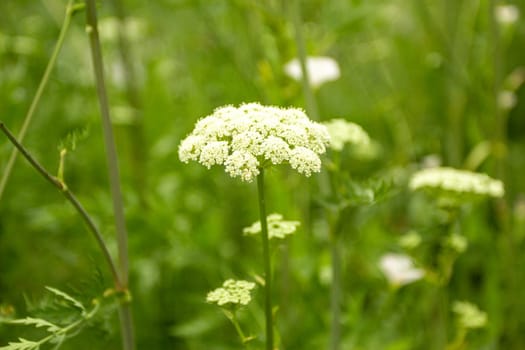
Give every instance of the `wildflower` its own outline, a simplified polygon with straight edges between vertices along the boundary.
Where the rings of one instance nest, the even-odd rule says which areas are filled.
[[[220,306],[222,306],[229,303],[233,304],[246,305],[250,302],[252,298],[250,293],[255,287],[255,283],[242,280],[238,280],[228,279],[223,283],[222,287],[216,289],[208,293],[206,300],[209,303],[215,303]]]
[[[180,160],[186,163],[191,160],[196,161],[209,168],[214,165],[224,165],[226,172],[233,177],[237,177],[249,182],[260,173],[260,169],[269,165],[288,164],[302,174],[309,176],[314,172],[319,172],[321,168],[320,154],[324,153],[329,142],[329,134],[324,126],[310,120],[302,110],[294,108],[282,108],[271,106],[263,106],[257,103],[249,103],[238,106],[226,106],[218,108],[210,115],[199,120],[196,124],[194,129],[181,143],[178,150]]]
[[[500,109],[505,110],[510,110],[516,106],[517,102],[517,98],[516,94],[512,91],[508,90],[503,90],[501,91],[500,91],[497,97],[497,102]]]
[[[283,220],[283,216],[279,214],[274,213],[267,216],[268,233],[270,239],[277,238],[284,239],[286,236],[294,233],[301,222],[295,221],[287,221]],[[261,224],[259,220],[250,226],[243,229],[244,235],[253,235],[261,233]]]
[[[423,169],[413,175],[410,181],[409,186],[412,190],[425,189],[437,191],[441,191],[446,194],[457,195],[462,195],[460,194],[479,196],[502,197],[504,194],[503,182],[493,179],[487,175],[444,167]]]
[[[313,88],[317,88],[326,82],[338,80],[340,76],[340,70],[337,61],[329,57],[321,56],[309,56],[306,61],[306,67],[309,79],[309,83]],[[302,78],[302,71],[299,60],[296,58],[287,63],[284,68],[285,73],[294,80],[300,81]]]
[[[458,324],[463,328],[472,329],[481,328],[485,326],[487,322],[487,314],[479,309],[477,306],[471,303],[463,301],[456,301],[453,305],[453,312],[456,313],[457,317]]]
[[[414,282],[422,278],[425,274],[424,270],[420,269],[414,267],[412,261],[408,256],[401,254],[388,253],[382,256],[380,260],[379,266],[382,271],[391,285],[400,286]]]
[[[509,25],[514,23],[518,20],[520,15],[519,10],[515,5],[499,5],[495,7],[495,17],[498,22],[505,25],[505,24]]]
[[[330,136],[330,147],[337,151],[341,151],[345,144],[349,144],[366,147],[370,146],[371,141],[369,136],[363,128],[357,124],[349,122],[343,119],[333,119],[324,123],[323,123],[326,127]]]

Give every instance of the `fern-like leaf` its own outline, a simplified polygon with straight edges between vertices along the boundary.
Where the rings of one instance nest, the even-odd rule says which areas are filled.
[[[8,321],[8,323],[13,324],[31,325],[37,328],[46,328],[47,332],[51,333],[55,333],[62,329],[61,328],[46,320],[38,318],[27,317],[22,319],[17,319]]]
[[[47,286],[45,288],[56,296],[63,299],[69,303],[74,307],[78,309],[84,314],[86,313],[86,310],[83,304],[79,301],[68,294],[55,288],[54,288]]]
[[[0,350],[38,350],[40,346],[41,345],[37,342],[31,341],[23,338],[19,338],[17,342],[11,342],[6,346],[0,347]]]

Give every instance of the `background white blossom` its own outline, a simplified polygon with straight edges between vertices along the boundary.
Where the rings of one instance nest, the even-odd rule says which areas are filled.
[[[421,269],[415,268],[411,259],[407,256],[402,254],[389,253],[382,256],[379,263],[379,267],[391,285],[400,286],[411,283],[420,279],[424,276],[425,272]]]
[[[308,56],[306,62],[306,67],[309,78],[309,84],[316,89],[326,82],[338,80],[340,76],[340,69],[337,61],[329,57],[323,56]],[[284,68],[286,74],[295,80],[300,81],[302,78],[302,71],[299,60],[296,58],[287,63]]]

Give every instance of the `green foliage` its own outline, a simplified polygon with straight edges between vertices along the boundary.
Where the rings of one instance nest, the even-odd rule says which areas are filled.
[[[366,152],[348,146],[337,155],[330,151],[322,159],[323,171],[306,179],[281,166],[266,172],[268,213],[278,212],[301,222],[300,234],[290,236],[273,250],[274,290],[276,328],[284,349],[327,349],[331,317],[329,297],[333,279],[330,230],[335,231],[341,255],[341,349],[379,349],[442,350],[452,343],[451,349],[525,349],[523,279],[525,235],[525,136],[523,66],[525,59],[525,4],[521,1],[505,1],[520,12],[517,22],[502,24],[493,16],[498,1],[479,0],[363,1],[301,1],[302,31],[308,55],[330,56],[340,64],[341,79],[323,84],[315,92],[320,122],[338,118],[361,125],[375,146]],[[104,62],[116,136],[129,237],[132,304],[138,349],[238,349],[242,346],[228,319],[202,297],[229,278],[251,278],[261,274],[260,241],[242,237],[242,229],[257,219],[255,186],[231,180],[220,168],[180,163],[176,149],[198,120],[222,105],[256,102],[267,105],[306,107],[301,84],[285,75],[283,68],[297,53],[290,1],[123,0],[126,54],[118,38],[120,19],[111,1],[98,3]],[[54,335],[51,324],[62,330],[78,321],[82,324],[43,347],[70,349],[119,349],[120,345],[116,307],[121,295],[103,298],[96,318],[84,319],[94,308],[90,301],[111,285],[111,276],[96,245],[73,209],[19,157],[0,203],[0,344],[5,349],[34,349],[39,340]],[[83,13],[74,15],[58,60],[23,143],[47,169],[56,170],[59,160],[55,146],[72,150],[63,164],[66,183],[87,209],[116,257],[116,242],[101,131]],[[66,2],[61,0],[32,1],[0,1],[0,121],[18,133],[56,41]],[[504,182],[506,196],[461,204],[460,208],[440,207],[433,198],[407,189],[412,174],[432,164],[484,173]],[[423,279],[392,290],[377,263],[388,252],[405,253],[426,273]],[[463,336],[454,321],[453,300],[467,300],[487,314],[487,325]],[[256,337],[249,344],[254,350],[263,343],[263,298],[258,292],[237,320]],[[0,135],[0,175],[4,171],[12,146]],[[66,286],[72,299],[51,290],[39,298],[44,285]]]

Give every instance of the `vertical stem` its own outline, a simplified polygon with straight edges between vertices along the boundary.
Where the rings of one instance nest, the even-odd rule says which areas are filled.
[[[490,0],[489,4],[490,32],[492,48],[493,83],[493,91],[492,102],[493,118],[494,122],[492,139],[493,145],[493,151],[495,162],[495,176],[506,184],[507,177],[507,113],[502,110],[498,103],[498,99],[502,86],[503,64],[501,49],[500,30],[495,17],[496,4],[496,0]],[[505,197],[497,200],[497,217],[502,228],[506,233],[508,230],[509,222],[508,203]]]
[[[64,42],[66,34],[70,25],[71,18],[76,9],[73,5],[73,0],[69,0],[66,7],[66,11],[62,26],[57,41],[37,90],[22,124],[22,126],[17,136],[18,141],[22,143],[26,134],[27,130],[41,98],[45,88],[49,80],[50,75],[56,63],[57,58]],[[15,147],[11,153],[1,179],[0,180],[0,201],[6,186],[10,175],[14,166],[18,152]]]
[[[125,29],[126,16],[122,0],[111,0],[117,17],[119,21],[118,30],[118,45],[120,57],[124,71],[125,88],[126,98],[130,106],[133,110],[133,120],[129,128],[128,136],[131,150],[131,164],[133,168],[133,174],[136,190],[142,205],[146,206],[146,198],[147,175],[145,170],[145,166],[147,159],[147,154],[145,145],[144,126],[143,119],[141,113],[141,103],[139,89],[137,85],[137,79],[133,65],[133,53],[131,49],[129,41],[126,36]]]
[[[331,329],[330,350],[339,350],[341,329],[340,324],[340,317],[341,309],[340,311],[341,293],[341,255],[338,237],[336,230],[332,230],[331,245],[331,258],[332,270],[331,293]]]
[[[267,218],[265,205],[264,184],[264,169],[261,167],[257,180],[258,193],[262,240],[265,277],[265,306],[266,328],[266,350],[273,350],[273,322],[272,299],[272,281],[271,266],[269,246],[269,239],[267,223]]]
[[[300,0],[294,0],[292,11],[293,13],[293,21],[295,32],[295,36],[297,48],[297,53],[302,73],[302,84],[305,101],[305,106],[307,114],[314,120],[319,120],[319,116],[317,104],[310,82],[307,66],[307,56],[304,39],[302,31],[302,26]]]
[[[120,186],[120,180],[117,155],[113,134],[110,116],[108,99],[105,84],[102,57],[97,25],[97,21],[96,4],[95,0],[86,0],[87,12],[87,31],[89,35],[93,65],[94,69],[96,86],[103,127],[106,155],[108,166],[110,185],[114,211],[119,255],[120,279],[122,283],[122,288],[127,292],[128,284],[128,253],[127,232],[125,222],[122,196]],[[123,345],[124,350],[132,350],[134,346],[133,331],[130,306],[129,301],[123,301],[120,305],[119,314],[120,316]]]

